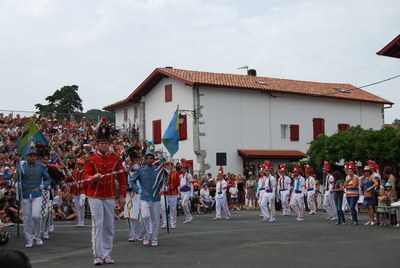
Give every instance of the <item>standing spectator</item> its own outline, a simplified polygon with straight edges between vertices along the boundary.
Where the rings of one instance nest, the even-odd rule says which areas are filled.
[[[233,182],[233,185],[229,188],[230,198],[231,202],[232,210],[240,210],[238,206],[238,189],[236,183],[237,182]]]
[[[366,225],[374,225],[374,206],[376,205],[376,201],[374,199],[374,190],[378,185],[378,181],[376,180],[374,175],[372,174],[371,169],[369,165],[366,165],[364,169],[364,175],[361,181],[362,185],[362,189],[364,197],[363,206],[367,208],[368,209],[368,213],[369,221],[364,224]]]
[[[243,209],[243,207],[245,204],[245,182],[243,176],[239,175],[237,177],[238,198],[238,206],[239,210]]]
[[[354,174],[357,169],[354,163],[353,162],[349,162],[347,172],[347,174],[344,186],[346,190],[346,196],[347,202],[349,205],[352,217],[352,220],[351,225],[358,225],[358,217],[356,207],[359,197],[359,178]]]
[[[345,217],[342,209],[344,190],[342,180],[343,182],[343,179],[342,174],[338,171],[333,172],[334,182],[334,186],[332,190],[331,189],[331,193],[334,193],[334,198],[336,209],[337,209],[338,221],[335,225],[341,225],[341,224],[345,225]]]
[[[255,201],[256,193],[255,186],[255,182],[253,178],[253,173],[251,172],[249,172],[249,177],[247,181],[246,182],[246,206],[247,210],[251,209],[255,209]]]

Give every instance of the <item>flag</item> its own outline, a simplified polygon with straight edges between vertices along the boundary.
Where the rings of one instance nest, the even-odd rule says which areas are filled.
[[[26,159],[27,157],[27,153],[30,147],[31,140],[33,139],[35,145],[39,143],[41,144],[48,145],[49,143],[48,139],[47,139],[39,129],[39,128],[33,119],[31,118],[28,124],[25,128],[18,140],[15,146],[17,147],[18,153]]]
[[[172,157],[179,149],[179,107],[178,105],[177,109],[174,114],[169,125],[164,134],[162,138],[162,141],[164,145],[168,151],[171,155]]]

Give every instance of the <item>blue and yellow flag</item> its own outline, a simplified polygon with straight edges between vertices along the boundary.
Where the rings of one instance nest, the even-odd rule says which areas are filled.
[[[164,145],[168,151],[171,155],[172,157],[179,149],[179,107],[178,105],[177,109],[174,114],[169,125],[164,134],[162,138],[162,141]]]
[[[39,143],[41,144],[48,145],[49,143],[48,139],[45,137],[38,127],[33,119],[31,118],[28,124],[25,128],[18,140],[15,146],[17,149],[19,154],[25,158],[26,159],[27,158],[27,154],[30,148],[32,141],[32,139],[35,145]]]

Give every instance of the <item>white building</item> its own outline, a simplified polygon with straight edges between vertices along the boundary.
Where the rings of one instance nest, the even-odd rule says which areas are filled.
[[[304,158],[310,142],[321,134],[331,135],[338,131],[344,130],[352,126],[359,125],[364,128],[380,129],[384,123],[384,108],[390,108],[393,103],[348,84],[323,83],[263,77],[256,76],[255,70],[249,70],[249,75],[244,75],[213,73],[167,68],[156,68],[137,88],[132,94],[125,99],[103,108],[115,112],[117,127],[130,122],[139,127],[140,140],[153,140],[156,148],[165,151],[161,139],[178,105],[184,120],[180,127],[179,151],[172,157],[176,160],[183,158],[193,161],[193,171],[203,174],[209,172],[216,174],[220,165],[223,165],[226,172],[243,173],[245,168],[253,168],[266,159],[270,160],[276,168],[279,163],[299,160]]]

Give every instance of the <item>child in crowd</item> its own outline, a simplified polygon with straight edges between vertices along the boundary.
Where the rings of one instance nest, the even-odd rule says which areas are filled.
[[[236,182],[234,182],[232,188],[231,186],[229,190],[230,196],[230,198],[232,205],[231,209],[234,210],[241,210],[238,207],[238,190]]]
[[[378,206],[377,211],[379,218],[380,225],[383,226],[387,224],[387,221],[386,221],[388,214],[388,209],[383,207],[388,206],[388,195],[387,197],[386,192],[384,189],[380,189],[379,191],[378,202]]]

